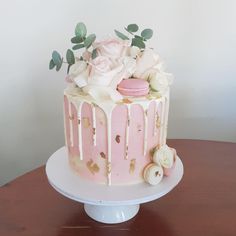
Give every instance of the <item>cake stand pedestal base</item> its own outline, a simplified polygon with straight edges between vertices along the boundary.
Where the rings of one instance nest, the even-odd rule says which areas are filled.
[[[117,206],[103,206],[87,204],[84,204],[84,208],[87,215],[96,221],[104,223],[112,224],[117,223],[121,223],[128,220],[132,218],[138,213],[140,206],[139,204],[135,205]]]
[[[140,205],[138,204],[149,202],[157,199],[163,196],[172,190],[180,181],[183,175],[183,165],[180,159],[177,156],[175,169],[174,169],[170,177],[164,177],[162,181],[156,186],[151,186],[147,183],[133,184],[135,185],[110,186],[99,184],[82,179],[72,171],[69,165],[66,148],[64,147],[56,151],[48,160],[46,166],[46,172],[49,182],[54,189],[66,197],[79,202],[84,203],[85,212],[93,219],[97,221],[110,224],[113,223],[120,223],[128,220],[134,217],[138,213]]]

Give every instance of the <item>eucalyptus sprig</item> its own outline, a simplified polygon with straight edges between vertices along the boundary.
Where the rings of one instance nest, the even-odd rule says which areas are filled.
[[[150,39],[153,35],[153,30],[149,28],[142,30],[140,35],[137,34],[138,29],[139,31],[139,26],[136,24],[129,24],[128,26],[124,28],[131,36],[131,40],[132,40],[131,46],[136,46],[140,48],[140,49],[144,49],[146,47],[145,42]],[[117,30],[114,30],[116,35],[123,40],[130,40],[130,38],[126,35]]]
[[[63,63],[67,63],[68,64],[67,73],[69,73],[69,71],[70,67],[74,64],[76,60],[75,57],[73,50],[76,50],[84,48],[87,50],[91,47],[93,43],[96,39],[96,35],[94,34],[89,34],[87,37],[87,29],[84,23],[80,22],[76,25],[75,30],[75,36],[71,39],[71,43],[72,43],[76,45],[72,46],[72,50],[71,49],[67,49],[66,56],[66,61],[63,61],[63,57],[60,54],[60,53],[54,50],[52,53],[52,57],[49,63],[49,68],[50,70],[56,67],[56,71],[59,71],[61,68]],[[96,49],[92,49],[92,56],[94,59],[97,55]],[[84,60],[82,56],[80,56],[80,60]]]

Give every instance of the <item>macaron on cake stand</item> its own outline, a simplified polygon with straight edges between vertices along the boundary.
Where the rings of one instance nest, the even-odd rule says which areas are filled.
[[[82,179],[75,173],[70,168],[67,155],[66,148],[62,147],[53,154],[48,160],[46,166],[46,172],[49,182],[53,187],[57,191],[66,197],[79,202],[84,203],[84,209],[88,216],[97,221],[110,224],[124,222],[134,217],[139,212],[140,204],[155,200],[163,196],[172,190],[179,182],[183,175],[183,165],[180,159],[177,156],[175,168],[169,177],[164,177],[160,183],[154,186],[152,186],[146,183],[134,184],[136,185],[109,186],[95,183]]]

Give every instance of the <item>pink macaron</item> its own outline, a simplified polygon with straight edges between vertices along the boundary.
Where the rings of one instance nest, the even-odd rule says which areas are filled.
[[[125,96],[135,96],[133,97],[143,96],[147,95],[149,92],[149,84],[146,80],[142,79],[139,79],[135,78],[133,79],[125,79],[121,81],[117,88],[120,93]]]

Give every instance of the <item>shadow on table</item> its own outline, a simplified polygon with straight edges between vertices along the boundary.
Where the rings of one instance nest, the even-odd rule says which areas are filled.
[[[146,236],[153,235],[169,236],[173,235],[171,228],[166,220],[161,217],[155,209],[149,209],[146,205],[142,205],[139,212],[136,217],[126,222],[118,224],[107,224],[99,223],[89,218],[84,211],[74,215],[69,219],[65,223],[58,232],[58,236],[86,235],[101,236],[128,235],[136,235],[134,236],[142,235]]]

